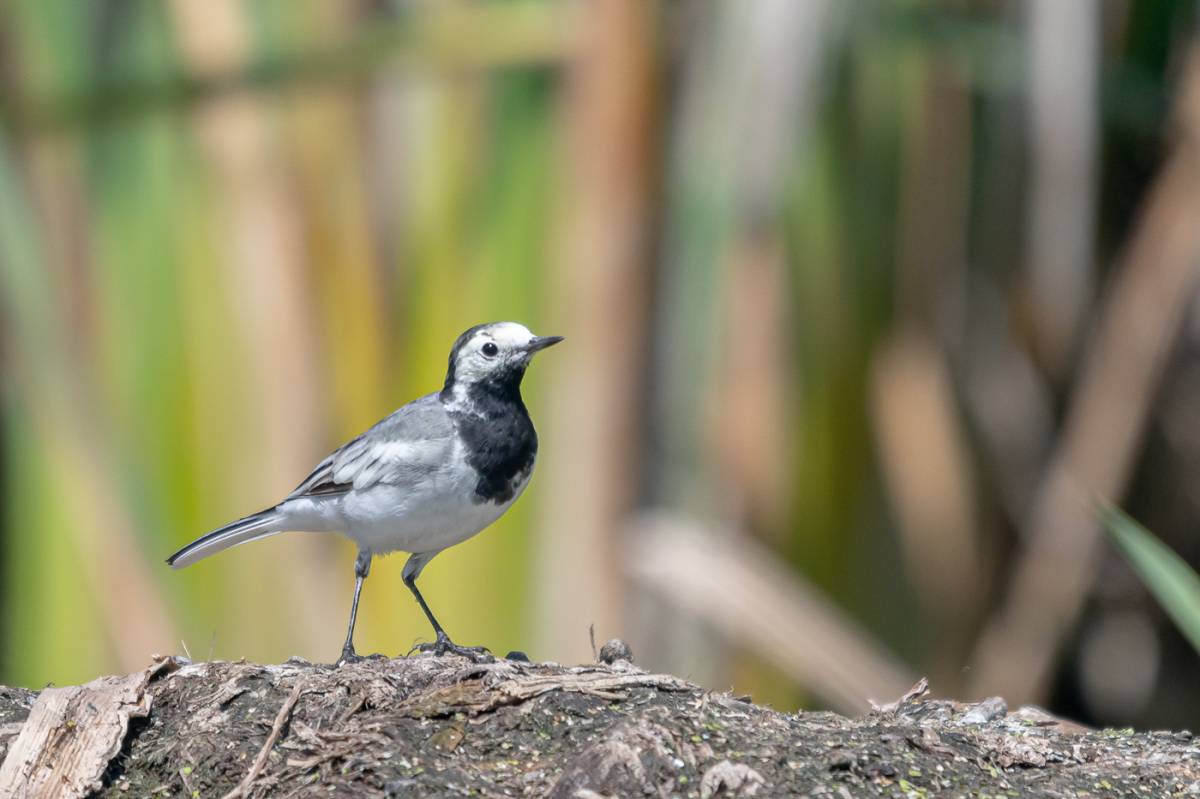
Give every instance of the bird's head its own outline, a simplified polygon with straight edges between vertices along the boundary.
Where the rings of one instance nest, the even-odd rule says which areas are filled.
[[[445,384],[441,394],[444,401],[461,399],[473,385],[498,393],[516,392],[527,367],[535,353],[561,341],[561,336],[542,337],[534,335],[528,328],[516,322],[495,322],[472,327],[461,334],[451,350]]]

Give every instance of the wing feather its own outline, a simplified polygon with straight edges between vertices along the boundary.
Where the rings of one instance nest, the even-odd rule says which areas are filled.
[[[325,458],[288,498],[335,496],[354,490],[363,490],[379,483],[399,483],[440,468],[449,456],[453,445],[454,426],[436,394],[430,394],[404,406]]]

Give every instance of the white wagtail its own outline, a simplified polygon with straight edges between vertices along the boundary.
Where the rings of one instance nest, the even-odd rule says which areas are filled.
[[[401,576],[436,632],[436,641],[414,649],[480,658],[486,648],[457,646],[449,639],[414,583],[434,555],[479,533],[506,512],[527,485],[535,464],[537,436],[520,394],[520,384],[533,354],[562,340],[561,336],[537,337],[521,324],[504,322],[474,326],[459,336],[451,351],[443,389],[410,402],[325,458],[289,496],[275,506],[212,531],[174,553],[166,562],[178,569],[230,547],[286,531],[336,531],[356,542],[355,585],[342,661],[356,660],[353,635],[360,593],[374,555],[397,551],[410,552]]]

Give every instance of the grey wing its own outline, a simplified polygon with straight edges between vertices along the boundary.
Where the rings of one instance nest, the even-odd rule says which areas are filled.
[[[454,439],[453,423],[435,394],[430,394],[404,406],[326,457],[287,498],[341,495],[353,489],[361,490],[379,483],[403,483],[441,467],[450,456]]]

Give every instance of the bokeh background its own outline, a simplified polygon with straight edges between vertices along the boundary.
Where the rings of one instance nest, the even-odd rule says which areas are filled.
[[[326,452],[405,401],[439,387],[453,337],[477,321],[513,318],[568,342],[538,358],[524,391],[543,440],[537,478],[516,508],[485,534],[438,557],[421,578],[426,596],[456,640],[568,663],[592,659],[589,634],[630,640],[638,661],[778,705],[856,711],[896,697],[923,674],[940,696],[1002,695],[1094,723],[1185,727],[1200,724],[1198,659],[1094,523],[1095,499],[1118,501],[1194,565],[1200,559],[1200,61],[1196,1],[710,0],[450,1],[12,0],[0,12],[0,502],[0,682],[38,686],[140,667],[154,651],[266,661],[337,656],[351,595],[353,547],[336,536],[283,535],[172,573],[162,558],[200,533],[284,496]],[[431,632],[401,583],[401,555],[378,561],[364,591],[358,650],[401,653]]]

